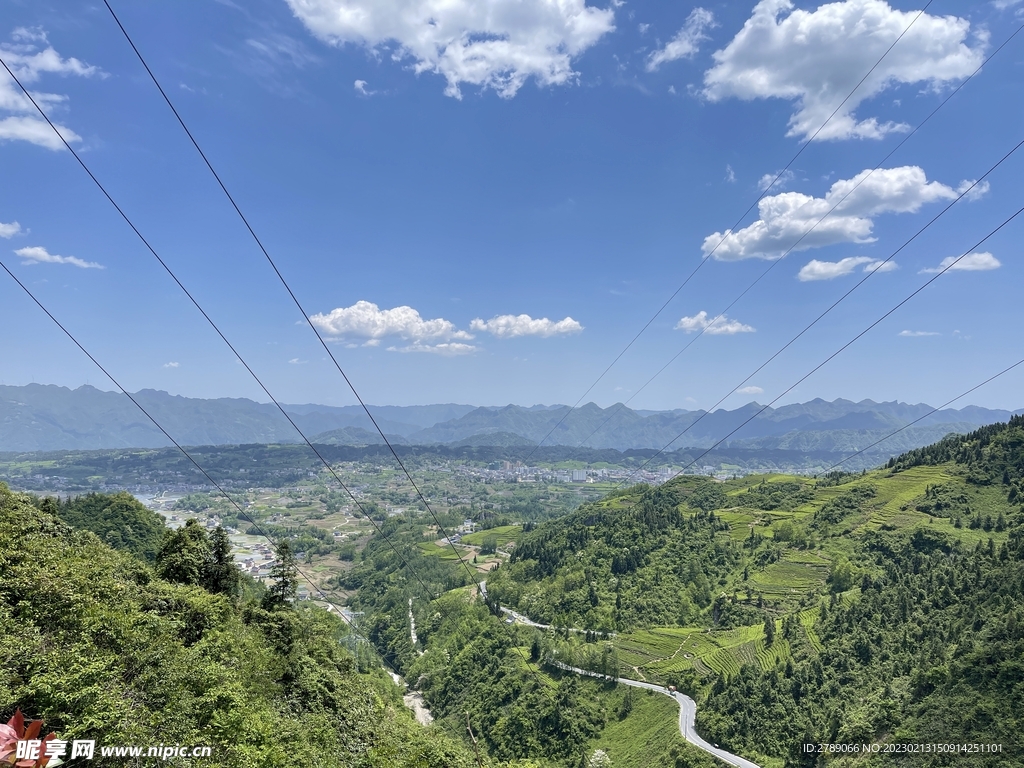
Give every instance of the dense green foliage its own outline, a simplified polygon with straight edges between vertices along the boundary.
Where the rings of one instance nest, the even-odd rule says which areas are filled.
[[[112,547],[129,552],[148,561],[154,560],[161,545],[166,529],[162,517],[147,508],[126,491],[113,494],[91,493],[59,501],[53,498],[37,499],[35,503],[50,514],[56,515],[74,528],[91,531]]]
[[[706,611],[714,611],[715,583],[740,560],[741,549],[717,533],[729,527],[713,514],[700,508],[725,498],[716,485],[704,479],[688,478],[681,482],[637,492],[629,504],[620,504],[613,498],[583,507],[553,524],[541,527],[520,539],[508,568],[502,568],[488,580],[489,589],[501,603],[518,609],[538,621],[606,632],[666,622],[687,624]],[[737,615],[722,621],[742,619]]]
[[[815,742],[861,744],[883,739],[899,742],[1001,744],[1011,752],[984,758],[975,756],[972,765],[1008,765],[1024,757],[1019,751],[1024,718],[1024,611],[1019,602],[1024,590],[1024,539],[1016,536],[1011,546],[973,550],[946,538],[921,531],[914,534],[873,534],[863,542],[863,554],[871,559],[878,576],[864,576],[858,598],[849,603],[823,603],[815,629],[824,649],[819,654],[808,642],[798,643],[794,656],[778,668],[742,667],[736,677],[717,679],[698,717],[698,728],[709,738],[741,753],[788,754],[797,765],[815,765],[798,754],[797,744]],[[933,757],[905,760],[903,764],[933,764]],[[953,757],[948,764],[962,764],[963,758]]]
[[[139,559],[113,550],[91,532],[76,530],[0,485],[0,671],[0,715],[5,721],[17,707],[33,718],[41,718],[63,738],[92,738],[101,745],[148,744],[212,745],[214,758],[201,761],[203,766],[449,766],[467,768],[476,764],[471,751],[461,742],[415,724],[398,699],[395,687],[370,664],[362,674],[353,656],[343,648],[347,633],[340,619],[313,607],[265,609],[256,604],[237,605],[231,598],[195,586],[166,582]],[[96,765],[122,765],[123,761],[96,759]]]

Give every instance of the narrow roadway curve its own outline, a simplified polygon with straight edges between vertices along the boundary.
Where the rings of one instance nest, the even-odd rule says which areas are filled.
[[[684,739],[700,749],[737,768],[761,768],[757,764],[719,748],[700,737],[695,729],[696,704],[694,700],[682,693],[669,691],[666,687],[650,683],[622,678],[612,678],[602,674],[570,666],[553,659],[549,662],[560,669],[582,675],[619,683],[625,685],[654,691],[667,695],[676,700],[680,707],[679,722],[679,730]],[[509,615],[519,622],[538,628],[549,628],[549,626],[537,623],[509,609],[501,607],[501,611]],[[487,594],[485,581],[480,581],[480,589],[486,599]]]
[[[679,692],[673,692],[664,687],[650,683],[621,678],[613,678],[590,671],[569,666],[551,659],[550,663],[562,670],[634,687],[655,691],[673,697],[680,706],[679,729],[684,739],[700,749],[737,768],[760,768],[757,764],[719,748],[700,737],[695,729],[696,704],[693,699]]]

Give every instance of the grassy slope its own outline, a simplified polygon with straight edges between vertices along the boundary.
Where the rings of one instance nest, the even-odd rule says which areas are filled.
[[[675,766],[677,755],[682,757],[679,765],[692,766],[715,766],[722,765],[683,740],[678,729],[678,705],[667,696],[634,689],[632,710],[623,719],[613,715],[599,736],[592,740],[588,750],[602,749],[607,753],[614,768],[655,768]],[[610,711],[617,713],[628,690],[621,685],[606,696],[606,705]]]

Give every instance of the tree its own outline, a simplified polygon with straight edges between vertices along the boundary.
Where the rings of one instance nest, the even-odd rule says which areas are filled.
[[[205,588],[212,592],[232,596],[238,592],[240,585],[240,573],[231,554],[231,543],[227,532],[219,525],[210,536],[210,558],[207,564],[204,583]]]
[[[766,647],[770,647],[773,645],[775,637],[775,620],[770,614],[765,617],[764,625],[765,641]]]
[[[483,538],[480,550],[480,554],[493,554],[496,552],[498,544],[498,540],[496,535],[488,535]]]
[[[833,593],[839,593],[849,590],[853,585],[854,576],[851,564],[846,559],[838,559],[828,578]]]
[[[271,569],[270,576],[272,583],[263,599],[263,607],[268,610],[272,610],[289,607],[296,597],[298,582],[298,571],[289,541],[282,541],[277,547],[277,560]]]
[[[157,574],[166,581],[199,586],[205,585],[209,559],[211,559],[211,546],[206,531],[193,519],[189,519],[185,525],[167,535],[157,555]]]

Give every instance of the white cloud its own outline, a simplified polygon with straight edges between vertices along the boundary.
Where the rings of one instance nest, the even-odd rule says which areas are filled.
[[[7,223],[0,222],[0,238],[8,239],[22,232],[20,224],[16,221],[15,222]]]
[[[772,187],[776,188],[778,191],[782,191],[788,184],[794,180],[795,176],[793,172],[789,169],[780,172],[764,174],[758,182],[758,189],[764,191]]]
[[[756,386],[747,386],[737,390],[737,393],[744,394],[761,394],[764,392],[763,388]]]
[[[559,321],[553,321],[547,318],[541,318],[535,319],[526,314],[514,315],[509,314],[494,317],[487,321],[477,318],[471,321],[470,328],[474,331],[489,333],[500,338],[511,338],[523,336],[531,336],[550,337],[555,335],[581,332],[585,328],[569,316]]]
[[[988,181],[977,182],[973,180],[965,180],[959,184],[957,190],[958,194],[964,194],[965,199],[972,202],[980,199],[990,191],[990,185]]]
[[[942,333],[927,331],[919,331],[903,330],[897,334],[901,337],[919,337],[940,336]]]
[[[104,269],[103,265],[93,262],[88,262],[73,256],[66,257],[49,253],[45,248],[37,246],[32,247],[27,247],[15,250],[14,252],[23,259],[22,263],[26,265],[42,263],[63,264],[69,264],[81,268],[85,268]]]
[[[43,74],[72,75],[86,77],[105,74],[96,67],[87,65],[75,58],[62,58],[48,43],[45,32],[40,29],[16,28],[12,34],[10,42],[0,44],[0,55],[18,78],[27,87],[38,82]],[[7,113],[0,121],[0,141],[26,141],[53,150],[63,149],[64,145],[49,126],[38,114],[31,102],[12,79],[5,74],[0,80],[0,114]],[[47,111],[61,135],[70,143],[81,141],[81,137],[69,128],[57,122],[52,113],[67,103],[67,96],[33,90],[33,98]]]
[[[715,65],[705,73],[704,96],[715,102],[732,96],[741,99],[778,98],[796,101],[796,110],[790,119],[788,135],[808,139],[828,118],[876,62],[881,61],[819,134],[817,139],[880,138],[890,132],[907,130],[907,126],[870,118],[859,120],[854,114],[860,104],[894,85],[924,83],[931,89],[969,76],[982,62],[986,36],[981,32],[979,45],[972,49],[965,42],[970,31],[970,21],[953,16],[932,16],[924,13],[910,26],[918,12],[894,10],[885,0],[849,0],[824,4],[812,11],[796,9],[790,0],[761,0],[736,37],[723,49],[714,53]],[[883,59],[883,54],[909,26],[909,30]]]
[[[974,252],[961,257],[945,257],[936,268],[927,268],[920,270],[921,274],[938,273],[948,269],[948,271],[985,271],[997,269],[1001,266],[1001,262],[988,252]]]
[[[802,267],[797,276],[799,280],[805,282],[812,281],[829,280],[850,274],[859,266],[864,265],[863,272],[889,272],[898,268],[896,262],[877,260],[870,257],[848,257],[836,262],[831,262],[812,260]]]
[[[288,363],[294,365],[299,365],[306,364],[308,361],[297,358],[288,359]]]
[[[888,169],[866,170],[849,179],[835,182],[822,199],[798,192],[785,192],[764,197],[758,202],[759,219],[749,226],[737,231],[716,232],[705,238],[702,248],[705,256],[713,251],[717,260],[736,260],[750,258],[777,259],[791,248],[799,251],[847,242],[860,243],[872,242],[873,217],[883,213],[915,213],[926,203],[957,198],[957,191],[936,181],[928,182],[924,170],[914,165]]]
[[[698,52],[701,41],[709,39],[704,30],[716,26],[712,12],[700,7],[696,7],[692,10],[683,26],[677,33],[673,39],[662,48],[651,53],[648,57],[646,67],[649,72],[657,70],[662,64],[684,58],[691,58]]]
[[[433,345],[429,344],[416,343],[401,347],[387,347],[388,351],[407,353],[412,352],[421,352],[437,354],[444,356],[458,356],[475,353],[478,348],[473,345],[456,342],[447,342]]]
[[[687,333],[702,331],[708,334],[717,335],[730,335],[738,333],[755,332],[755,328],[735,320],[731,320],[723,315],[710,320],[707,312],[702,310],[694,316],[681,318],[675,327],[678,330],[683,330]]]
[[[175,361],[165,363],[162,367],[165,368],[174,369],[180,367],[180,363]]]
[[[354,81],[354,90],[361,95],[368,96],[374,95],[377,91],[368,90],[367,87],[368,83],[364,80],[358,79]]]
[[[730,183],[734,183],[736,180],[736,176],[734,171],[731,167],[731,165],[727,164],[726,171],[725,180]]]
[[[583,0],[287,0],[294,14],[320,39],[332,45],[353,44],[363,46],[378,56],[386,56],[395,61],[412,60],[414,73],[431,72],[442,75],[447,81],[446,94],[460,99],[462,83],[493,89],[502,97],[511,98],[531,76],[542,85],[561,85],[577,80],[571,62],[614,28],[614,10],[588,7]]]
[[[329,314],[316,314],[310,317],[311,322],[329,335],[348,338],[357,338],[367,340],[367,346],[375,346],[383,337],[396,336],[417,343],[433,341],[447,342],[453,339],[466,340],[474,338],[470,333],[458,330],[452,322],[444,319],[423,319],[418,311],[408,306],[401,306],[391,309],[380,309],[376,304],[366,301],[359,301],[350,307],[333,309]]]

